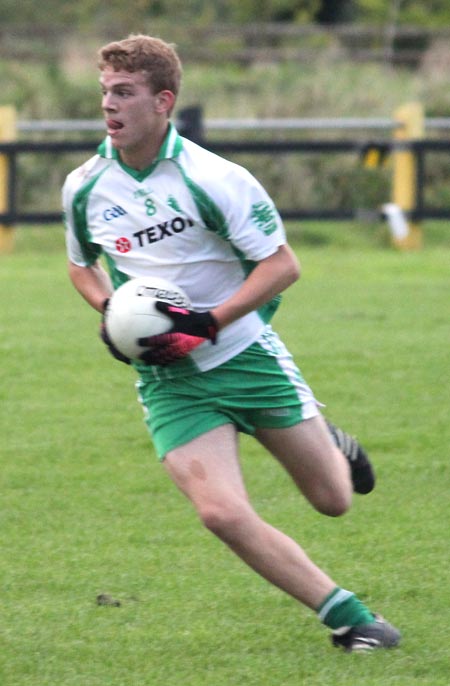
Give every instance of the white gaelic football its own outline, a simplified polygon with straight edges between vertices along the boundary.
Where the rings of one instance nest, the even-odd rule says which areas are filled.
[[[116,348],[123,354],[131,359],[135,359],[145,351],[145,347],[138,345],[139,338],[157,335],[168,332],[172,325],[171,318],[155,309],[155,302],[159,300],[180,307],[187,308],[191,306],[188,296],[182,289],[165,279],[147,276],[132,279],[126,282],[117,289],[110,299],[105,318],[105,324],[108,335]]]

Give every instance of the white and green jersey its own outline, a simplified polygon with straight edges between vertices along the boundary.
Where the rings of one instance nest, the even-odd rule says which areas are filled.
[[[273,254],[286,240],[282,221],[271,200],[257,180],[245,169],[210,152],[179,135],[171,123],[167,135],[156,159],[148,169],[137,171],[123,165],[108,136],[98,149],[98,154],[68,175],[63,190],[67,250],[70,261],[80,266],[91,266],[102,254],[106,260],[115,289],[129,278],[150,275],[165,278],[177,284],[186,291],[196,311],[211,310],[235,293],[257,262]],[[259,337],[276,308],[278,297],[259,310],[247,315],[223,329],[216,345],[206,342],[194,350],[187,359],[153,371],[170,375],[211,369],[244,350]]]

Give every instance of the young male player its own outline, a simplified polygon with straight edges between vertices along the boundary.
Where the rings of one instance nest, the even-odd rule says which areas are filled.
[[[267,193],[249,172],[181,137],[170,120],[180,85],[181,66],[174,47],[158,39],[138,34],[100,49],[100,80],[107,137],[94,157],[68,176],[63,190],[70,277],[76,289],[98,312],[104,312],[113,289],[128,279],[149,274],[166,278],[184,288],[193,303],[191,311],[158,304],[174,320],[171,333],[143,341],[143,359],[134,364],[139,374],[139,392],[156,449],[170,478],[192,503],[204,525],[260,575],[314,611],[332,631],[332,642],[348,651],[396,646],[401,634],[385,620],[371,612],[352,592],[342,589],[307,557],[299,544],[261,519],[251,506],[239,466],[237,432],[249,432],[283,465],[307,500],[321,513],[337,517],[349,508],[352,494],[351,459],[347,461],[340,449],[348,440],[354,455],[354,488],[367,493],[373,486],[373,474],[366,456],[350,438],[335,427],[328,428],[312,392],[269,322],[279,302],[279,294],[299,277],[299,264],[288,245],[281,219]],[[115,356],[129,363],[114,347],[102,328],[102,337]],[[107,260],[110,279],[98,261],[101,255]]]

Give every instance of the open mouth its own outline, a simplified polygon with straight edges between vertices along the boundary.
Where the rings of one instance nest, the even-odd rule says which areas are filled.
[[[106,125],[108,133],[108,134],[112,134],[118,131],[123,128],[124,124],[116,120],[109,119],[107,120],[106,121]]]

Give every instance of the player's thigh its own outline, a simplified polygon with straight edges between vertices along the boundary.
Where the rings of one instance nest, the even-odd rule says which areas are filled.
[[[185,495],[191,500],[198,510],[215,505],[225,507],[228,503],[248,501],[241,471],[238,453],[238,435],[235,427],[232,423],[227,423],[211,430],[168,452],[163,462],[165,468],[172,480]]]
[[[275,429],[258,429],[256,435],[258,439],[279,461],[291,476],[301,491],[316,508],[324,513],[333,515],[342,514],[350,506],[352,491],[348,463],[343,455],[333,442],[322,416],[318,415],[287,428]]]

